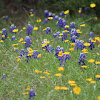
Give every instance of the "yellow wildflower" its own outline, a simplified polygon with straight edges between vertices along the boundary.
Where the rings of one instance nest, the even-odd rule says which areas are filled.
[[[73,90],[74,94],[75,94],[79,95],[81,91],[81,88],[79,87],[74,87]]]
[[[45,76],[41,76],[43,77],[40,77],[40,79],[45,79]]]
[[[65,28],[69,28],[69,26],[67,25],[65,25]]]
[[[85,80],[87,81],[92,81],[92,78],[88,78],[88,79]]]
[[[59,67],[58,69],[59,71],[63,71],[65,69],[63,67]]]
[[[37,22],[41,22],[41,19],[37,19]]]
[[[56,73],[55,76],[62,76],[62,74],[60,73]]]
[[[31,17],[35,15],[33,14],[30,15]]]
[[[92,63],[96,60],[93,59],[88,60],[89,63]]]
[[[83,65],[84,66],[80,66],[83,68],[87,68],[87,66]]]
[[[68,87],[62,86],[64,87],[60,87],[61,90],[68,90]]]
[[[37,58],[41,58],[41,54],[40,53],[37,57]]]
[[[70,43],[72,47],[73,45],[74,47],[75,43],[71,43]]]
[[[89,7],[93,8],[97,5],[93,3],[89,5],[91,6]]]
[[[100,78],[100,75],[95,75],[96,78]]]
[[[73,51],[74,51],[74,48],[71,48],[68,50]]]
[[[75,84],[75,81],[71,80],[69,80],[68,83],[71,84]]]
[[[3,39],[5,36],[6,35],[2,35]]]
[[[94,84],[95,83],[97,82],[95,81],[90,81],[90,83]]]
[[[68,42],[70,40],[65,40],[65,42]]]
[[[84,46],[90,46],[90,43],[86,43],[88,42],[84,43]]]
[[[48,17],[49,20],[52,20],[54,18],[52,17]]]
[[[56,90],[60,90],[60,87],[59,86],[55,86],[54,90],[55,89]]]
[[[27,27],[23,27],[23,30],[27,29],[25,28]]]
[[[2,40],[0,40],[0,42],[5,42]]]
[[[38,27],[34,27],[33,30],[38,30]]]
[[[27,86],[27,89],[25,90],[29,91],[30,90],[30,86]]]
[[[29,94],[29,92],[24,92],[23,95],[25,95]]]
[[[18,29],[15,29],[11,32],[18,32]]]
[[[100,61],[96,61],[98,62],[95,62],[95,64],[100,64]]]
[[[22,59],[20,58],[18,58],[17,61],[18,62]]]
[[[69,10],[67,10],[63,13],[66,14],[70,13],[69,12]]]
[[[85,24],[82,24],[79,26],[84,27],[85,27]]]
[[[98,95],[97,100],[100,100],[100,96],[99,97]]]

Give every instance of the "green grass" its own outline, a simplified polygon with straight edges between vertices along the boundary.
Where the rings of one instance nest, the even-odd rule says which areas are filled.
[[[32,43],[31,48],[34,50],[39,50],[40,54],[42,55],[40,59],[36,59],[30,58],[28,64],[25,60],[25,55],[18,63],[16,57],[20,55],[20,50],[25,48],[24,44],[20,43],[18,45],[19,52],[13,52],[13,44],[18,43],[19,39],[21,38],[25,39],[27,31],[23,30],[22,32],[18,33],[15,35],[17,39],[18,40],[12,41],[10,40],[13,34],[12,35],[9,31],[10,24],[9,22],[6,26],[6,22],[2,21],[2,24],[5,25],[9,35],[9,39],[7,39],[2,43],[0,43],[0,51],[1,49],[0,56],[0,77],[2,77],[4,73],[5,75],[6,73],[6,78],[4,79],[0,79],[0,96],[1,100],[27,100],[29,96],[30,95],[23,95],[23,93],[27,91],[26,90],[27,86],[30,86],[32,90],[33,88],[35,91],[36,95],[34,99],[35,100],[97,100],[97,97],[100,96],[100,81],[96,81],[95,75],[100,74],[100,65],[95,65],[95,63],[88,63],[89,58],[90,59],[95,59],[95,61],[100,61],[100,60],[96,58],[96,53],[100,53],[100,48],[97,47],[98,43],[95,44],[95,48],[92,51],[88,48],[87,48],[89,52],[86,57],[86,64],[89,68],[83,69],[81,68],[78,63],[79,59],[79,55],[83,52],[80,50],[71,52],[69,49],[72,46],[70,45],[71,41],[65,42],[67,43],[61,41],[61,39],[56,40],[58,39],[53,38],[53,34],[57,32],[58,31],[63,31],[63,29],[59,30],[56,26],[56,21],[50,21],[46,24],[43,24],[43,20],[42,18],[42,22],[38,23],[36,21],[37,18],[41,18],[42,17],[37,17],[33,16],[35,17],[29,18],[29,23],[33,26],[37,26],[39,29],[35,31],[33,30],[31,38],[32,39]],[[51,52],[51,54],[45,51],[42,51],[42,47],[41,46],[43,39],[46,39],[50,41],[50,45],[55,49],[58,45],[64,48],[65,51],[70,52],[71,56],[71,60],[67,60],[67,62],[64,67],[64,71],[59,72],[58,69],[60,62],[56,57],[55,59],[55,50],[53,54]],[[81,28],[82,34],[81,32],[79,39],[84,41],[87,42],[89,38],[89,33],[91,30],[91,26],[88,24],[91,23],[87,21],[90,17],[92,21],[93,20],[93,16],[86,16],[82,15],[81,17],[77,16],[75,18],[71,18],[68,15],[65,19],[68,25],[69,25],[70,22],[75,22],[76,24],[76,29],[80,28],[79,26],[81,22],[86,24],[86,26]],[[77,86],[81,88],[81,94],[77,95],[73,93],[73,87],[68,84],[68,80],[73,80],[76,82]],[[64,86],[68,87],[68,91],[60,90],[55,90],[54,87],[57,86]],[[50,27],[52,31],[50,35],[45,33],[46,32],[42,30],[47,27],[49,26]],[[50,75],[47,75],[43,73],[35,73],[35,69],[43,72],[46,71],[50,72]],[[91,78],[97,82],[94,84],[89,83],[91,82],[86,81],[87,78]],[[62,76],[60,77],[55,76],[56,73],[62,73]],[[47,77],[44,79],[40,79],[41,75]],[[94,31],[94,35],[93,40],[97,36]],[[70,40],[70,36],[68,36],[68,40]],[[27,26],[27,23],[24,25],[22,26]],[[49,76],[52,78],[48,79]]]

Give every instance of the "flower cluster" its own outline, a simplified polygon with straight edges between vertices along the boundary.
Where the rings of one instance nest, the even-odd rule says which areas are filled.
[[[49,27],[47,27],[45,31],[46,31],[46,34],[50,34],[51,32],[51,28]]]
[[[16,28],[16,27],[13,23],[10,27],[10,32],[16,34],[17,33]]]
[[[28,37],[30,35],[32,35],[32,33],[33,27],[29,24],[28,24],[27,29],[27,33]]]
[[[26,36],[25,41],[25,48],[30,47],[32,43],[31,44],[31,40],[29,36]]]
[[[85,59],[86,55],[84,53],[80,53],[79,60],[79,65],[82,65],[80,66],[85,65]]]
[[[5,28],[3,29],[2,30],[2,40],[3,40],[7,39],[8,36],[7,31]]]
[[[53,53],[53,49],[54,50],[51,45],[49,45],[50,42],[46,39],[44,39],[42,43],[42,50],[46,51],[50,53]]]

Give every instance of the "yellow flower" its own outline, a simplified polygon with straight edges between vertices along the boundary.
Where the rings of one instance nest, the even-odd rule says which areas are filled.
[[[27,86],[27,89],[25,90],[29,91],[30,90],[30,86]]]
[[[84,27],[85,27],[85,24],[82,24],[79,26]]]
[[[2,35],[3,39],[5,36],[6,35]]]
[[[15,29],[11,32],[18,32],[18,29]]]
[[[11,46],[17,46],[19,44],[17,43],[18,44],[14,44]]]
[[[60,87],[59,86],[55,86],[54,90],[55,89],[56,90],[60,90]]]
[[[63,67],[59,67],[58,69],[59,71],[63,71],[65,69]]]
[[[74,94],[75,94],[79,95],[81,91],[81,88],[79,87],[74,87],[73,90]]]
[[[74,48],[71,48],[68,50],[73,51],[74,51]]]
[[[37,19],[37,22],[41,22],[41,19]]]
[[[59,56],[63,56],[63,51],[60,51],[58,55]]]
[[[93,3],[89,5],[91,6],[89,7],[93,8],[97,5]]]
[[[97,82],[95,81],[90,81],[90,83],[94,84],[95,83]]]
[[[84,66],[80,66],[83,68],[87,68],[87,66],[83,65]]]
[[[49,20],[52,20],[54,18],[52,17],[48,17]]]
[[[90,46],[90,43],[86,43],[88,42],[84,43],[84,46]]]
[[[40,53],[37,57],[37,58],[41,58],[41,54]]]
[[[25,28],[27,27],[23,27],[23,30],[27,29]]]
[[[92,81],[92,78],[88,78],[88,79],[85,80],[87,81]]]
[[[62,33],[58,34],[61,36],[64,34]]]
[[[67,33],[69,31],[66,30],[63,32]]]
[[[24,92],[23,95],[26,95],[30,92]]]
[[[89,63],[92,63],[96,60],[93,59],[88,60]]]
[[[52,78],[50,77],[49,75],[48,79]]]
[[[35,73],[42,73],[42,71],[35,70]]]
[[[60,73],[56,73],[55,76],[62,76],[62,74]]]
[[[24,44],[27,42],[22,42]]]
[[[98,62],[95,62],[95,64],[100,64],[100,61],[96,61]]]
[[[95,21],[96,20],[99,18],[95,17]]]
[[[33,14],[30,15],[31,17],[35,15]]]
[[[81,10],[78,10],[79,13],[81,13]]]
[[[97,46],[100,47],[100,44]]]
[[[50,42],[49,41],[45,41],[44,43],[49,44]]]
[[[22,42],[23,40],[23,38],[22,38],[17,42]]]
[[[78,86],[75,84],[69,84],[72,86]]]
[[[42,72],[45,74],[50,75],[50,73],[48,72]]]
[[[34,30],[38,30],[38,27],[34,27],[33,31]]]
[[[96,78],[100,78],[100,75],[95,75]]]
[[[88,53],[88,50],[84,48],[82,51],[84,52],[82,53]]]
[[[74,47],[75,43],[71,43],[70,43],[72,47],[73,45]]]
[[[20,58],[18,58],[17,61],[18,62],[22,59]]]
[[[97,100],[100,100],[100,96],[99,97],[98,95]]]
[[[42,44],[42,47],[44,47],[48,44]]]
[[[75,84],[75,81],[71,80],[69,80],[68,83],[71,84]]]
[[[43,31],[44,31],[48,28],[44,28]]]
[[[43,76],[39,78],[44,79],[45,79],[45,76]]]
[[[3,32],[1,31],[0,31],[1,34]]]
[[[95,41],[99,41],[100,38],[99,37],[95,37]]]
[[[5,42],[2,40],[0,40],[0,42]]]
[[[62,86],[64,87],[60,87],[61,90],[68,90],[68,87]]]
[[[70,40],[65,40],[65,42],[68,42]]]
[[[65,25],[65,28],[69,28],[69,26],[67,25]]]
[[[67,55],[71,52],[65,52],[63,54]]]
[[[70,13],[69,12],[69,10],[67,10],[63,13],[66,14]]]

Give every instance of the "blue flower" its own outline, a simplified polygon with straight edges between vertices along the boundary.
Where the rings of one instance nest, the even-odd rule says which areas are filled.
[[[2,30],[2,35],[3,35],[6,37],[2,37],[2,41],[3,40],[7,39],[8,36],[7,31],[5,28],[3,29]]]
[[[29,92],[29,98],[28,99],[34,98],[36,95],[34,91],[34,90],[31,89]]]
[[[2,79],[6,78],[6,77],[5,73],[2,77]]]
[[[20,54],[20,56],[22,56],[26,54],[25,49],[21,49]]]
[[[93,32],[90,32],[89,37],[92,37],[93,36]]]
[[[46,34],[50,34],[51,32],[51,28],[49,27],[47,27],[45,31],[46,31]]]
[[[44,23],[47,23],[48,21],[48,19],[46,17],[44,20]]]
[[[13,23],[10,27],[10,32],[15,34],[17,33],[12,31],[15,29],[16,29],[16,27]]]
[[[25,48],[30,47],[32,43],[31,44],[31,40],[29,36],[26,36],[25,40],[26,44],[25,42]]]
[[[11,41],[17,40],[18,39],[14,36],[13,35]]]
[[[33,52],[32,56],[35,60],[39,54],[39,52],[35,50],[34,49],[34,54]]]
[[[48,10],[45,10],[44,12],[44,16],[47,17],[49,16],[49,14]]]
[[[86,57],[84,53],[80,53],[79,60],[79,65],[82,65],[80,66],[85,65],[85,57]]]
[[[77,39],[77,36],[73,35],[71,38],[72,43],[76,41],[75,40]]]
[[[33,27],[29,24],[28,23],[27,30],[27,35],[32,35],[32,31]]]
[[[75,28],[75,23],[73,22],[70,23],[70,28]]]
[[[88,43],[90,43],[89,49],[90,47],[91,51],[94,47],[95,49],[94,42],[90,41],[93,39],[89,39]]]
[[[29,10],[30,14],[34,14],[34,10],[32,9]]]

